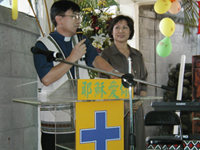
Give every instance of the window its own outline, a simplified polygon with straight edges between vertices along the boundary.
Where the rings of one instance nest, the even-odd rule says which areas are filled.
[[[18,12],[22,12],[27,14],[33,16],[33,13],[30,6],[28,2],[28,0],[18,0]],[[12,8],[12,0],[0,0],[0,5],[5,7],[13,9]],[[35,4],[34,2],[33,4]],[[33,7],[35,7],[34,5]]]

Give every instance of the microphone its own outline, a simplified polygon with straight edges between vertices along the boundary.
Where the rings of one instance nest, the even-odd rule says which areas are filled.
[[[131,87],[136,85],[138,83],[133,80],[134,78],[134,76],[132,74],[128,73],[127,73],[121,76],[122,80],[122,84],[125,88],[129,88],[130,85]]]
[[[77,28],[77,29],[76,33],[78,38],[78,42],[81,42],[79,41],[83,40],[83,32],[81,28]]]
[[[77,34],[78,41],[79,43],[82,39],[83,41],[83,32],[81,28],[77,28],[76,34]],[[84,54],[80,60],[82,61],[85,60],[85,56]]]
[[[50,62],[55,61],[57,57],[58,58],[62,58],[62,54],[61,53],[52,51],[46,50],[41,49],[37,47],[32,47],[31,50],[32,53],[35,54],[41,54],[46,56],[47,57],[47,61]]]

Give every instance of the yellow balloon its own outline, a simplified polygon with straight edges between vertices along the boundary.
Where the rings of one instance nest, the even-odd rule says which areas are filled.
[[[154,9],[156,13],[161,14],[163,14],[167,12],[171,6],[171,1],[169,0],[158,0],[154,5]]]
[[[12,19],[15,20],[18,18],[18,0],[12,0]]]
[[[173,20],[169,18],[165,18],[161,20],[159,24],[159,28],[161,32],[164,36],[169,37],[174,33],[175,29],[175,24]]]

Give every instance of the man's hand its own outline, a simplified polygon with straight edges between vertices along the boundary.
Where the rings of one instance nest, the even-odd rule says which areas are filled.
[[[83,43],[87,40],[85,39],[82,40],[75,45],[69,57],[71,61],[72,59],[73,61],[74,62],[75,62],[81,58],[86,52],[86,45]]]

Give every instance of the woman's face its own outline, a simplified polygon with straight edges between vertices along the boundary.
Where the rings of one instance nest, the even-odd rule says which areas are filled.
[[[127,21],[125,20],[121,20],[119,21],[114,25],[112,33],[113,37],[115,42],[127,42],[127,41],[129,38],[131,32],[129,27],[128,26]]]

